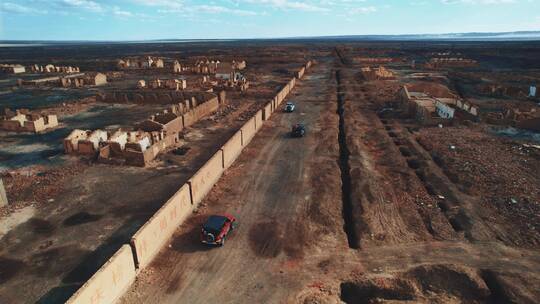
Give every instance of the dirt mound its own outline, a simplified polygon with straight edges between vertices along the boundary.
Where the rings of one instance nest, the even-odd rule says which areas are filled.
[[[427,296],[435,294],[445,297],[453,298],[457,298],[469,303],[486,300],[490,294],[486,284],[479,275],[477,271],[471,269],[449,265],[431,265],[427,266],[421,266],[408,271],[405,276],[407,278],[415,284],[422,294]]]
[[[363,278],[353,282],[345,282],[340,285],[341,291],[341,299],[346,303],[377,303],[381,301],[427,303],[489,303],[493,293],[484,280],[480,272],[474,269],[452,265],[427,265],[416,267],[390,277]]]

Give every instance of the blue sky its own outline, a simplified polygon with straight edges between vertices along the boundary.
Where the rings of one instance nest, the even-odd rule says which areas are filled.
[[[0,0],[0,39],[13,40],[132,40],[155,39],[257,38],[303,36],[384,34],[406,34],[540,30],[540,0],[219,0],[209,1],[185,0]]]

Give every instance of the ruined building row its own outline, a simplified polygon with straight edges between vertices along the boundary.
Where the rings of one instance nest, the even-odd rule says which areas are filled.
[[[21,109],[14,111],[9,110],[11,109],[4,109],[4,113],[0,119],[0,128],[7,131],[18,132],[29,132],[40,133],[58,126],[58,120],[56,115],[44,115],[32,113],[27,109]]]
[[[117,69],[141,69],[160,68],[164,68],[164,63],[163,59],[155,57],[148,56],[144,58],[127,58],[118,60],[117,65]]]
[[[180,133],[183,129],[192,125],[202,118],[216,111],[220,104],[218,96],[213,95],[213,97],[205,100],[197,100],[194,96],[190,99],[177,104],[172,104],[169,109],[151,116],[150,118],[135,125],[132,131],[119,130],[112,132],[100,130],[91,131],[87,130],[74,130],[69,136],[64,139],[64,147],[65,153],[97,157],[99,161],[117,163],[138,166],[146,166],[159,154],[179,141]]]
[[[0,71],[1,73],[10,74],[14,74],[23,73],[26,71],[25,67],[19,64],[0,64]]]
[[[103,85],[107,83],[107,78],[105,74],[92,72],[94,73],[83,73],[73,74],[65,76],[57,76],[35,79],[28,80],[18,79],[17,83],[19,87],[20,86],[27,86],[25,85],[34,86],[44,85],[51,86],[71,87],[94,86],[98,86]]]
[[[377,68],[365,67],[361,68],[361,72],[363,76],[366,80],[384,80],[395,79],[394,75],[393,73],[382,66],[380,66]]]
[[[65,66],[56,66],[52,64],[48,64],[44,66],[36,64],[29,66],[29,71],[36,73],[77,73],[81,72],[79,67]]]

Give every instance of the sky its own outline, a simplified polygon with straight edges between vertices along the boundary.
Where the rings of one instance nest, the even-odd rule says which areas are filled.
[[[404,34],[423,34],[481,32],[534,31],[540,30],[540,0],[218,0],[210,1],[188,0],[0,0],[0,40],[115,40],[186,39],[221,39],[299,37],[314,36]]]

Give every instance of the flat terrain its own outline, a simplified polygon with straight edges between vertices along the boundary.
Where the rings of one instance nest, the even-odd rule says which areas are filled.
[[[69,129],[126,126],[161,109],[123,104],[101,104],[91,99],[76,99],[66,106],[53,102],[40,105],[39,91],[4,93],[17,100],[19,93],[34,97],[36,108],[60,112],[64,126],[44,135],[0,133],[0,152],[2,177],[13,205],[0,209],[0,303],[62,303],[108,259],[241,125],[267,102],[307,59],[317,61],[285,100],[296,103],[296,111],[288,114],[277,109],[192,215],[178,229],[153,262],[141,272],[120,303],[539,303],[540,278],[540,157],[537,133],[517,128],[510,121],[488,119],[490,113],[501,116],[510,106],[532,109],[538,101],[520,94],[531,82],[540,81],[539,45],[535,42],[490,44],[474,43],[387,43],[310,41],[305,43],[279,42],[133,46],[132,53],[174,58],[180,54],[183,62],[214,56],[227,60],[242,58],[249,63],[245,73],[253,83],[247,92],[228,92],[229,103],[185,131],[178,146],[186,150],[182,156],[166,150],[146,169],[95,163],[91,160],[61,155],[61,139]],[[483,112],[480,119],[456,119],[450,124],[426,126],[399,109],[399,90],[404,83],[432,94],[453,95],[475,102]],[[126,56],[124,47],[112,46],[104,56],[91,46],[78,54],[76,45],[51,49],[42,60],[65,57],[67,63],[110,74],[116,58]],[[220,249],[200,245],[199,228],[208,215],[224,212],[236,215],[240,224]],[[449,50],[480,62],[476,67],[430,69],[422,65],[435,53]],[[361,60],[380,57],[393,58],[384,65],[397,76],[389,80],[367,80],[360,71],[365,66],[379,67]],[[114,71],[119,74],[104,91],[131,86],[142,74]],[[33,51],[25,49],[16,54],[0,50],[10,60],[31,63]],[[293,123],[305,123],[308,134],[301,139],[288,136]]]

